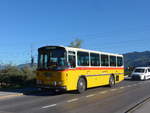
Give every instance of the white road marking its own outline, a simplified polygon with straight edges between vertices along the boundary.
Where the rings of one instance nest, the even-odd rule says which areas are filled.
[[[103,94],[104,94],[108,92],[109,91],[103,91],[98,93]]]
[[[116,91],[118,89],[112,89],[109,91]]]
[[[126,86],[129,87],[131,87],[131,85]]]
[[[56,106],[58,104],[54,104],[50,105],[42,107],[44,109]]]
[[[126,87],[120,87],[120,89],[124,89]]]
[[[95,96],[95,94],[90,94],[92,95],[88,95],[86,96],[87,98]]]
[[[78,98],[74,98],[76,99],[72,99],[67,101],[68,103],[73,102],[79,100]]]

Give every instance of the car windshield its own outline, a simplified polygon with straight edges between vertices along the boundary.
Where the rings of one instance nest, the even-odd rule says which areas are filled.
[[[137,69],[133,72],[141,73],[144,73],[145,69]]]
[[[38,66],[39,69],[54,69],[54,70],[58,69],[62,69],[67,67],[67,63],[66,52],[64,48],[56,47],[46,47],[48,48],[43,48],[39,50],[39,53]]]

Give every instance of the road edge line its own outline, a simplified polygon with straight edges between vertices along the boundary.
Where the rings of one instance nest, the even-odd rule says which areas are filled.
[[[146,98],[140,102],[139,102],[131,108],[124,112],[125,113],[133,113],[133,112],[141,107],[149,101],[150,101],[150,97],[148,97]]]

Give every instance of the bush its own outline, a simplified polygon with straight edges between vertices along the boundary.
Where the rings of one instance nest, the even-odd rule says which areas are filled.
[[[35,69],[33,69],[29,67],[25,67],[21,68],[21,69],[15,66],[10,66],[10,65],[6,67],[5,68],[5,69],[0,70],[0,84],[3,88],[4,85],[5,87],[8,86],[17,86],[15,85],[24,86],[35,85]]]

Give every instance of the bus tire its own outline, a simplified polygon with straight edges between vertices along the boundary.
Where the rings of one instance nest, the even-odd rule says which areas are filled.
[[[111,74],[109,81],[109,87],[111,87],[111,88],[115,86],[115,77],[112,75]]]
[[[86,89],[86,82],[84,78],[82,77],[78,80],[77,89],[78,93],[83,93]]]

